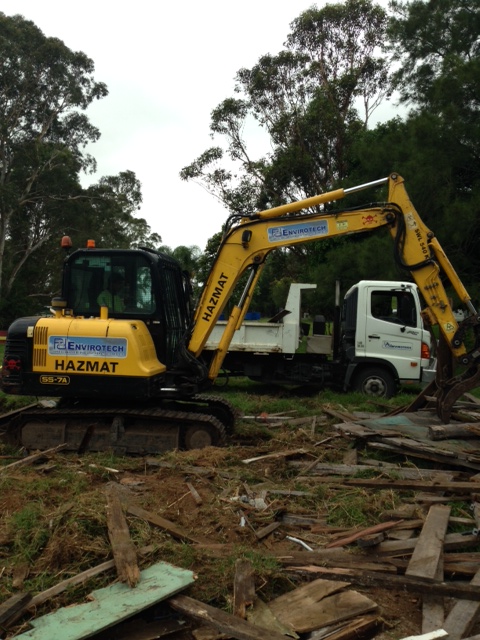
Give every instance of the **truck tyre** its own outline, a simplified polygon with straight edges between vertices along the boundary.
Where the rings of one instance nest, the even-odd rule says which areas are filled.
[[[387,369],[381,368],[368,368],[360,371],[355,378],[353,386],[354,390],[369,396],[388,398],[393,397],[396,393],[397,387],[393,375]]]

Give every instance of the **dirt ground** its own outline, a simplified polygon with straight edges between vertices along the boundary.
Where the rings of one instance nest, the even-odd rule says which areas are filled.
[[[195,572],[196,580],[185,594],[231,613],[236,559],[248,558],[254,568],[256,594],[267,602],[309,580],[304,575],[286,569],[277,558],[304,549],[301,543],[320,550],[343,533],[380,523],[384,514],[412,502],[412,498],[389,490],[370,491],[355,487],[342,492],[318,481],[318,476],[308,474],[315,462],[342,462],[356,453],[352,441],[338,435],[331,419],[297,425],[279,422],[257,425],[247,422],[226,447],[183,452],[170,452],[151,458],[119,458],[103,454],[79,455],[58,453],[28,465],[7,467],[0,472],[0,601],[27,590],[35,594],[113,557],[105,517],[106,488],[114,486],[121,498],[132,540],[137,550],[148,549],[138,556],[141,570],[161,560]],[[406,591],[353,587],[378,604],[379,627],[368,636],[381,640],[394,640],[421,633],[421,597]],[[64,606],[82,602],[90,592],[115,581],[115,570],[68,590],[22,616],[2,637],[7,639],[29,628],[29,620]],[[182,540],[147,520],[128,513],[131,504],[169,520],[202,544]],[[191,628],[167,637],[193,639],[199,624],[191,621]],[[281,524],[269,535],[259,540],[256,534],[273,521]],[[19,459],[17,453],[3,449],[5,466]],[[161,607],[161,615],[177,619],[179,614]],[[419,504],[416,515],[424,518],[426,510]],[[365,460],[368,452],[358,452],[357,461]],[[344,548],[357,554],[355,544]]]

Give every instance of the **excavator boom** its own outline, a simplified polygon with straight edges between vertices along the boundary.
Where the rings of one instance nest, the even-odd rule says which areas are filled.
[[[248,309],[252,294],[269,253],[277,248],[292,246],[311,241],[374,231],[385,226],[393,241],[395,262],[407,271],[418,286],[426,303],[424,318],[432,327],[437,325],[447,359],[451,356],[457,365],[468,366],[468,372],[459,377],[440,375],[436,382],[439,415],[444,421],[448,421],[453,403],[459,395],[478,385],[480,353],[476,346],[468,351],[465,342],[466,330],[473,330],[476,335],[480,319],[466,290],[434,234],[425,224],[411,202],[401,176],[393,172],[389,177],[348,189],[340,189],[243,217],[224,236],[195,314],[194,324],[187,349],[196,357],[200,356],[213,327],[223,312],[227,302],[242,275],[250,269],[248,281],[240,300],[232,309],[225,330],[210,364],[209,377],[212,381],[217,377],[235,330],[240,326]],[[388,185],[388,198],[386,202],[365,207],[331,211],[325,209],[326,204],[343,199],[356,192],[379,187]],[[448,282],[468,311],[468,316],[461,324],[457,321],[443,282]],[[445,365],[440,361],[439,372],[445,371]]]

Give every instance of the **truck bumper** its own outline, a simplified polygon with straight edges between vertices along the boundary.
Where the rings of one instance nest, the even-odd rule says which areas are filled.
[[[436,366],[437,362],[436,359],[433,359],[428,368],[424,368],[422,371],[421,384],[423,385],[427,385],[436,379]]]

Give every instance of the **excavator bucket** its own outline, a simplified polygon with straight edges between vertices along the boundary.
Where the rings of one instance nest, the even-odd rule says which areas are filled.
[[[450,347],[441,333],[437,348],[437,367],[436,378],[417,396],[413,402],[398,412],[413,412],[427,408],[435,409],[438,416],[445,425],[450,422],[452,411],[457,400],[464,394],[480,385],[480,369],[479,365],[473,365],[461,373],[455,375],[455,363]]]

